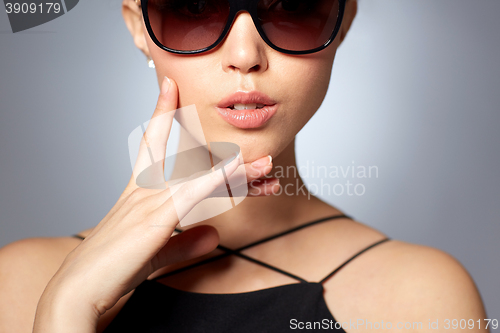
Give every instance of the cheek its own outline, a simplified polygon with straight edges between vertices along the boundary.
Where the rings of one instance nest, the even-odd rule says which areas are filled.
[[[151,39],[147,38],[148,47],[155,62],[156,71],[158,82],[162,82],[164,75],[174,80],[177,84],[179,92],[179,103],[178,107],[194,104],[198,105],[207,94],[206,87],[210,87],[210,75],[206,68],[215,68],[216,64],[209,64],[206,58],[202,60],[200,56],[192,56],[178,55],[167,52],[157,47]]]
[[[288,90],[287,112],[290,116],[290,120],[289,125],[294,135],[298,133],[303,126],[307,123],[321,105],[328,89],[335,51],[326,49],[322,54],[321,52],[311,57],[295,58],[290,61],[281,70],[287,80],[280,83]]]
[[[165,52],[156,56],[158,60],[155,64],[159,81],[160,83],[163,76],[167,76],[172,79],[177,83],[179,95],[179,107],[193,104],[202,105],[207,94],[207,87],[210,87],[210,76],[206,69],[207,68],[207,64],[200,65],[201,61],[195,61],[195,57],[188,59],[183,59],[178,56],[169,54]]]
[[[315,105],[316,109],[320,106],[327,92],[330,80],[334,56],[333,54],[331,57],[324,57],[312,59],[308,64],[307,68],[303,69],[303,75],[304,81],[303,86],[303,92],[306,96],[310,96],[309,100],[313,100]]]

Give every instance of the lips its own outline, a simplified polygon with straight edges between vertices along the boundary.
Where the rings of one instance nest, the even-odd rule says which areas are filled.
[[[219,114],[228,123],[236,127],[245,129],[261,127],[277,112],[277,103],[266,95],[258,91],[246,92],[240,92],[242,91],[230,95],[220,101],[216,108]]]

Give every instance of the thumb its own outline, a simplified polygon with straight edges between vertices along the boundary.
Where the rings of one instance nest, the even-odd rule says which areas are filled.
[[[166,266],[179,262],[185,261],[196,258],[211,252],[216,248],[219,243],[219,236],[217,231],[214,227],[205,225],[187,229],[181,233],[170,238],[166,245],[158,252],[152,262],[154,271]]]

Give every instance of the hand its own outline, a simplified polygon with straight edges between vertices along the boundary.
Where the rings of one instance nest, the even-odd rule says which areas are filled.
[[[182,182],[164,189],[150,189],[137,187],[135,175],[136,167],[147,165],[150,160],[150,145],[158,148],[156,153],[163,151],[163,160],[174,115],[171,111],[177,108],[177,88],[174,80],[164,79],[157,106],[142,140],[134,173],[124,191],[115,205],[104,218],[80,244],[67,256],[59,269],[48,284],[39,302],[35,319],[34,332],[94,332],[100,316],[115,305],[120,298],[130,292],[155,271],[167,265],[201,256],[215,249],[219,241],[217,231],[211,226],[199,226],[172,237],[176,225],[193,207],[226,182],[219,168],[224,167],[227,177],[231,177],[238,170],[243,170],[249,183],[270,172],[272,166],[269,157],[264,157],[258,160],[263,165],[258,167],[242,163],[240,158],[235,158],[225,166],[223,161],[211,172],[194,175]],[[249,195],[262,195],[269,194],[278,189],[277,183],[263,182],[259,185],[253,185]],[[163,117],[161,122],[152,120],[159,116]]]

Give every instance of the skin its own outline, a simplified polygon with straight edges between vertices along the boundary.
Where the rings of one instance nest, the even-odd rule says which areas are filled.
[[[270,184],[260,185],[261,195],[249,197],[233,209],[195,225],[186,227],[183,233],[170,239],[167,230],[161,241],[146,233],[136,221],[151,216],[149,212],[163,205],[162,193],[137,192],[132,179],[108,215],[94,228],[82,231],[80,235],[87,237],[85,242],[69,237],[24,239],[0,248],[0,332],[32,332],[35,317],[35,332],[101,332],[121,309],[138,283],[145,278],[151,278],[219,252],[213,248],[219,243],[230,248],[235,248],[315,219],[343,213],[312,195],[264,195],[278,192],[279,186]],[[196,104],[207,142],[225,141],[237,143],[241,148],[245,170],[252,181],[265,176],[273,178],[279,168],[296,167],[294,137],[314,114],[325,96],[336,51],[345,37],[356,14],[356,1],[348,1],[342,28],[334,43],[323,51],[307,56],[290,56],[274,51],[261,40],[248,14],[240,13],[223,45],[208,53],[189,57],[171,54],[156,47],[146,32],[140,11],[133,0],[123,0],[123,16],[136,46],[155,61],[159,85],[164,88],[163,76],[168,76],[171,82],[166,93],[162,89],[153,118],[181,106]],[[407,332],[428,332],[428,322],[439,320],[439,332],[444,331],[444,319],[484,319],[486,315],[478,292],[469,274],[453,257],[436,249],[392,240],[366,252],[324,283],[326,304],[338,322],[362,320],[374,322],[423,322],[423,327],[403,330]],[[341,219],[331,223],[323,223],[244,251],[248,255],[293,273],[309,281],[318,281],[358,251],[385,237],[382,233],[356,221]],[[217,263],[204,266],[194,274],[188,271],[161,281],[178,289],[208,293],[242,292],[297,282],[290,278],[237,258],[230,257]],[[224,97],[238,90],[261,90],[279,103],[279,111],[264,127],[253,130],[242,130],[225,123],[212,107]],[[133,270],[130,257],[138,249],[150,251],[155,243],[162,258],[150,267],[143,258],[137,258],[135,271],[125,283],[121,269]],[[97,287],[104,277],[93,270],[97,262],[111,268],[106,276],[112,283],[103,291]],[[163,142],[160,137],[168,135],[169,127],[148,128],[151,142]],[[250,169],[250,163],[259,159],[264,162],[268,154],[273,157],[272,164]],[[130,254],[123,257],[100,250],[113,248],[131,250]],[[374,331],[368,328],[345,326],[347,332]],[[279,178],[280,185],[295,184],[296,178]],[[142,244],[137,238],[137,233],[149,238]],[[258,175],[250,176],[250,171],[258,170]],[[123,282],[126,286],[121,289],[115,286]],[[473,332],[486,331],[482,329],[467,329]],[[82,280],[83,271],[87,273],[86,280]],[[173,176],[180,171],[176,165]],[[122,257],[127,264],[119,265]],[[148,214],[140,211],[149,207]]]

